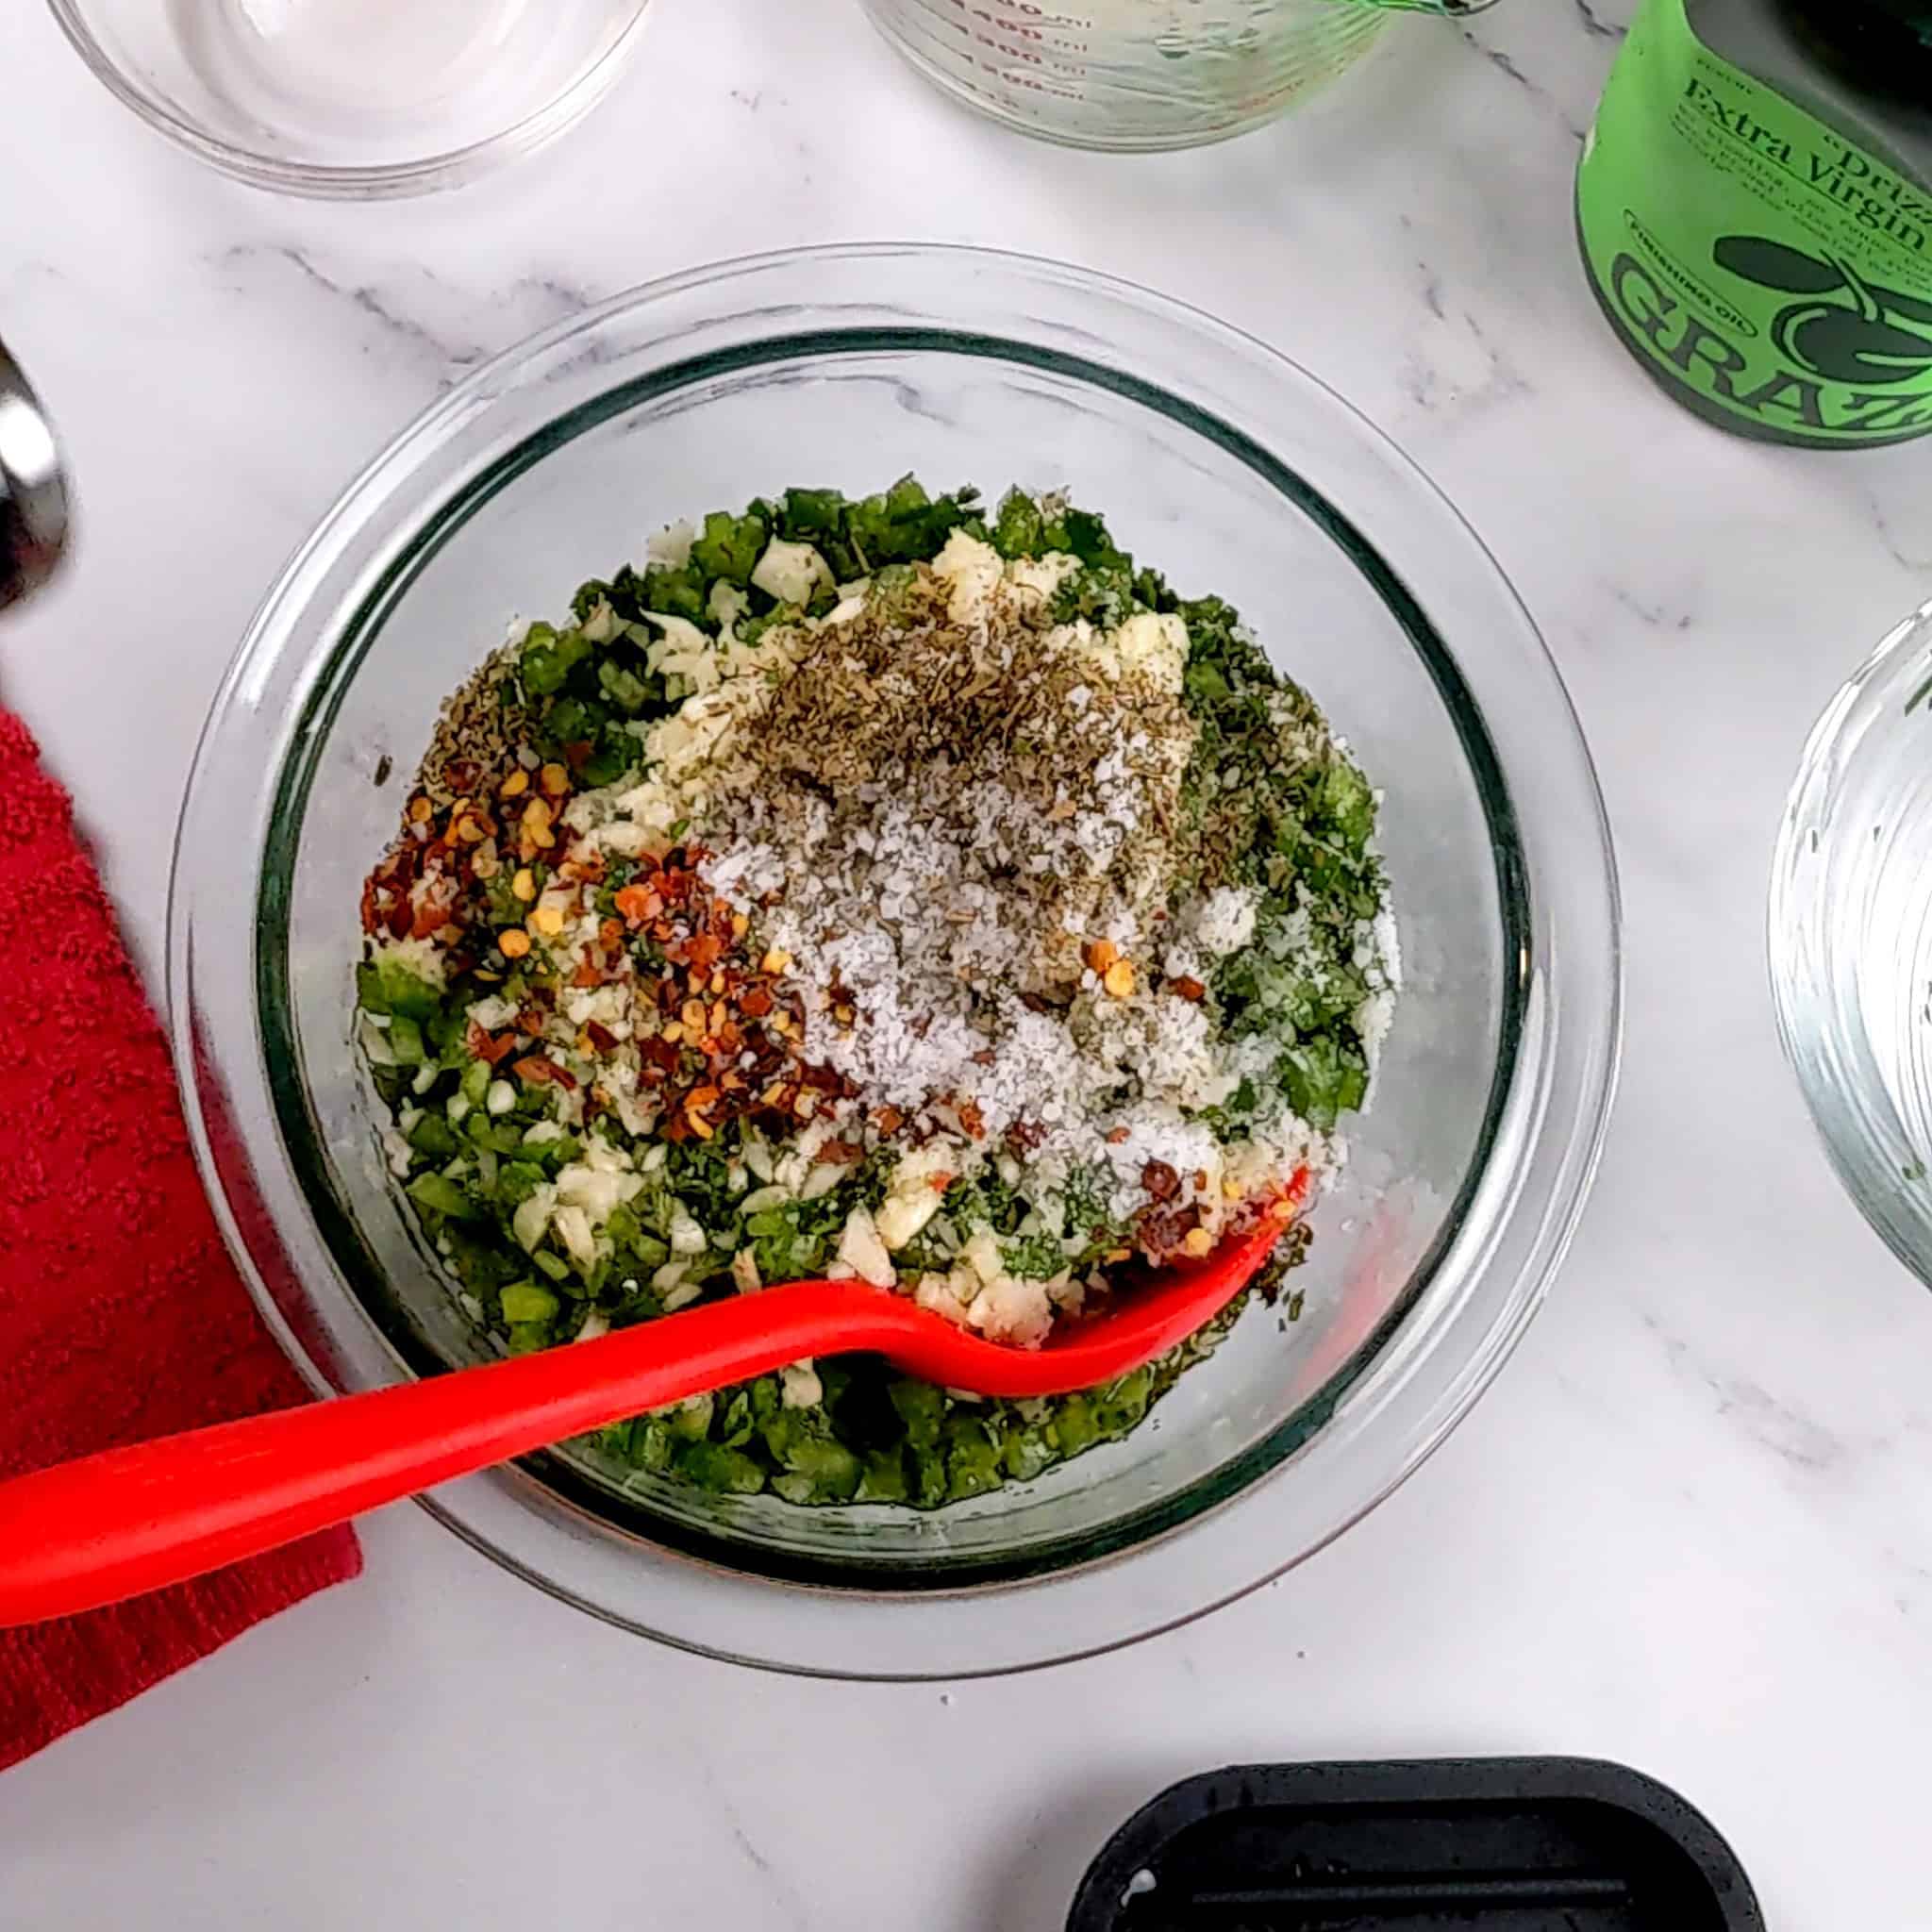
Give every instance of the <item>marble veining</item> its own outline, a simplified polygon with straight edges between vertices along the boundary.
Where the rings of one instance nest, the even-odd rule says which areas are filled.
[[[591,307],[604,294],[552,274],[518,275],[487,297],[488,338],[475,334],[477,303],[473,292],[452,287],[427,267],[369,280],[356,280],[313,251],[286,242],[244,242],[221,250],[210,266],[226,275],[226,290],[242,299],[259,299],[274,275],[290,272],[346,304],[406,353],[423,358],[441,387],[527,333]]]

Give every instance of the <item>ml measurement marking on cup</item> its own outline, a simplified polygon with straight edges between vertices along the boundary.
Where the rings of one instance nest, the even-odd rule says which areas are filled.
[[[974,65],[1007,86],[1020,86],[1074,100],[1081,98],[1091,36],[1095,25],[1092,17],[1055,12],[1020,1],[1008,12],[972,6],[968,0],[947,0],[964,25],[961,29],[980,51],[974,56]]]
[[[1398,0],[867,0],[880,26],[926,75],[985,110],[1050,138],[1107,148],[1143,149],[1197,144],[1256,125],[1318,90],[1367,53]],[[1399,0],[1399,4],[1438,6],[1445,0]]]

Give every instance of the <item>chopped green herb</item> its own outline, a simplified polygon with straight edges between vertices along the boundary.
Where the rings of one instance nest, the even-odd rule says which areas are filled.
[[[1101,1143],[1036,1169],[1024,1132],[922,1178],[912,1212],[892,1185],[905,1149],[821,1060],[810,1069],[841,1139],[819,1134],[800,1172],[789,1158],[806,1118],[788,1035],[755,1028],[742,991],[811,1018],[757,931],[769,896],[700,907],[707,811],[679,804],[641,838],[615,794],[657,781],[654,728],[753,651],[760,677],[829,635],[844,656],[826,674],[871,680],[828,737],[823,686],[776,687],[760,713],[766,742],[798,748],[784,785],[808,789],[887,713],[875,693],[924,662],[908,641],[942,628],[944,582],[928,566],[962,532],[1009,562],[1057,560],[1007,580],[1029,588],[1036,638],[1053,623],[1159,642],[1178,660],[1158,693],[1179,782],[1157,819],[1168,939],[1207,928],[1208,908],[1230,906],[1228,936],[1184,971],[1144,941],[1130,965],[1173,983],[1215,1037],[1243,1043],[1238,1068],[1181,1124],[1254,1158],[1283,1117],[1324,1133],[1366,1100],[1374,1008],[1390,989],[1379,932],[1387,888],[1374,846],[1378,796],[1303,691],[1278,674],[1221,599],[1182,599],[1126,553],[1098,514],[1013,491],[989,515],[972,488],[936,497],[909,475],[871,496],[805,487],[708,516],[645,563],[580,586],[567,625],[535,623],[452,703],[393,850],[371,880],[356,993],[373,1077],[394,1123],[382,1149],[476,1320],[516,1354],[827,1271],[868,1224],[904,1289],[926,1274],[1074,1308],[1164,1215],[1204,1227],[1219,1184],[1141,1155],[1123,1174]],[[937,1507],[1040,1478],[1064,1459],[1129,1435],[1185,1370],[1213,1353],[1240,1305],[1198,1336],[1113,1385],[1046,1402],[962,1401],[865,1356],[820,1361],[599,1430],[587,1446],[634,1478],[808,1506]],[[1010,710],[996,681],[915,718],[946,758],[973,701],[996,713],[1001,755],[1050,774],[1092,691],[1069,673],[1046,711]],[[1309,1236],[1297,1224],[1251,1291],[1273,1304]],[[1111,941],[1070,1000],[1113,998]],[[461,864],[466,898],[447,905],[425,853]],[[821,622],[849,591],[865,618],[831,634]],[[1048,786],[1039,795],[1058,824],[1083,803]]]

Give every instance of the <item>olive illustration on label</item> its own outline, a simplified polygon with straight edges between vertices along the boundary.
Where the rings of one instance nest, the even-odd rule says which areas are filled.
[[[1849,265],[1832,258],[1820,258],[1766,237],[1732,234],[1717,241],[1712,257],[1719,266],[1760,287],[1814,299],[1791,303],[1778,312],[1769,331],[1777,347],[1791,362],[1828,381],[1874,386],[1912,381],[1932,370],[1932,336],[1909,325],[1932,328],[1932,303],[1865,280]]]

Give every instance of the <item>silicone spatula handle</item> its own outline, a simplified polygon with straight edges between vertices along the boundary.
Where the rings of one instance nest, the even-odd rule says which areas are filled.
[[[445,1375],[118,1448],[0,1484],[0,1627],[67,1615],[185,1580],[465,1474],[491,1466],[558,1441],[822,1352],[877,1345],[905,1305],[894,1297],[856,1295],[852,1283],[805,1282],[699,1308],[599,1339]]]
[[[451,1479],[621,1419],[823,1354],[877,1351],[907,1374],[947,1387],[1007,1396],[1048,1395],[1106,1384],[1166,1352],[1222,1310],[1266,1261],[1307,1186],[1305,1171],[1254,1224],[1200,1262],[1177,1265],[1043,1349],[1017,1348],[962,1328],[904,1295],[851,1279],[792,1282],[505,1362],[122,1448],[0,1484],[0,1627],[65,1615],[174,1584]]]

